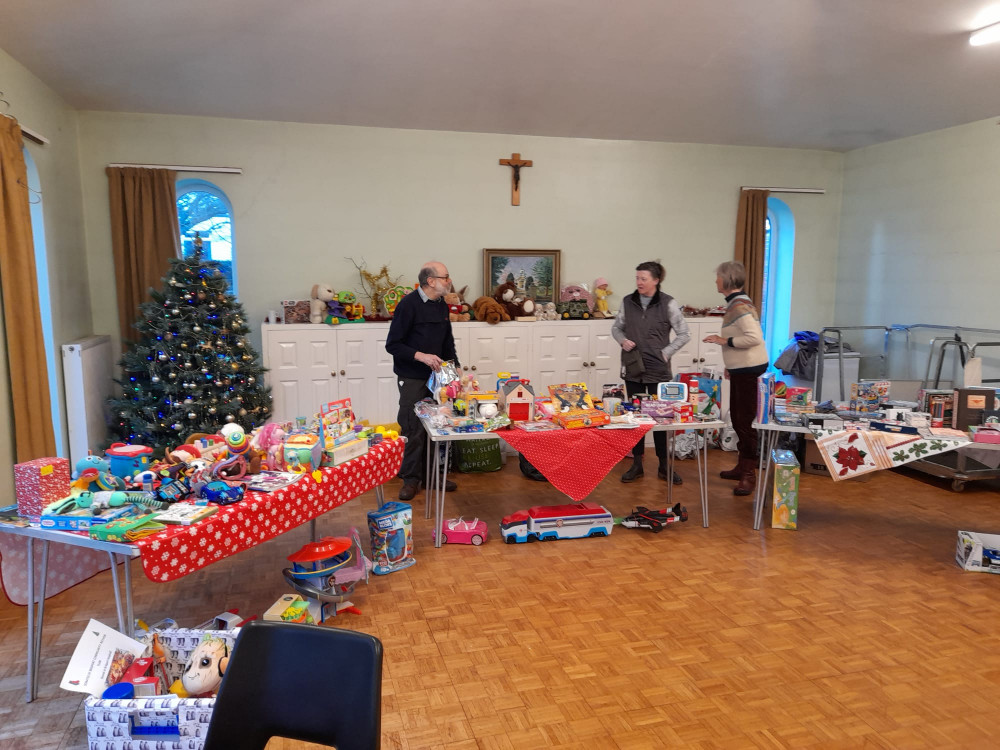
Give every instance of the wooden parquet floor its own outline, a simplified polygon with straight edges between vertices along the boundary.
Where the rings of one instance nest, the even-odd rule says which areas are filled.
[[[674,493],[691,511],[691,520],[658,533],[617,528],[610,538],[508,546],[500,543],[496,522],[514,509],[564,501],[550,485],[523,479],[514,460],[497,474],[456,476],[461,491],[448,495],[448,514],[489,520],[491,539],[482,548],[454,545],[434,550],[422,502],[415,504],[416,566],[373,580],[355,599],[363,615],[340,615],[335,625],[372,633],[384,642],[383,747],[389,750],[512,750],[526,748],[933,748],[982,746],[1000,734],[1000,576],[960,572],[953,559],[957,528],[1000,532],[1000,482],[972,483],[962,495],[949,492],[944,483],[913,472],[883,472],[863,484],[802,475],[799,531],[751,530],[751,502],[731,495],[732,484],[716,477],[733,456],[713,451],[710,458],[710,529],[703,528],[691,460],[678,465],[687,482]],[[105,573],[48,601],[39,700],[24,704],[25,609],[0,601],[0,748],[86,748],[81,698],[56,687],[80,632],[89,616],[115,623],[109,573]],[[136,566],[136,613],[152,622],[167,615],[192,626],[229,607],[259,614],[286,590],[280,571],[286,557],[308,540],[306,526],[170,585],[150,583]],[[634,485],[620,484],[624,463],[590,496],[621,516],[634,504],[661,507],[666,485],[651,472]],[[320,519],[319,533],[342,534],[352,525],[363,526],[375,496],[371,493]],[[269,747],[296,750],[315,746],[275,739]]]

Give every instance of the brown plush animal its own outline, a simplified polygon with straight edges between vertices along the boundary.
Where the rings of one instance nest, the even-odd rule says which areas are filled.
[[[521,314],[519,306],[515,301],[517,294],[517,289],[514,283],[510,282],[506,282],[497,286],[493,294],[493,298],[502,305],[508,314],[512,319]]]
[[[469,305],[464,302],[464,294],[468,288],[467,286],[456,292],[452,286],[452,290],[444,295],[444,300],[449,309],[449,318],[451,322],[462,322],[471,320],[471,314]]]
[[[490,324],[496,324],[503,321],[509,321],[511,318],[507,311],[498,301],[491,297],[484,296],[476,299],[473,304],[473,309],[475,317],[478,321],[484,321]]]

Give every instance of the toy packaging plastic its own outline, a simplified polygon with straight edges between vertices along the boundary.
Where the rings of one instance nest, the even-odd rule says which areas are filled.
[[[409,504],[393,501],[384,504],[378,510],[367,513],[372,549],[373,573],[382,575],[404,569],[414,564],[415,560],[412,556],[413,547],[412,532],[412,508]]]

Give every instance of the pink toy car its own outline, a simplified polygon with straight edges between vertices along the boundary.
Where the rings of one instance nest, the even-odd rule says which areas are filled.
[[[475,546],[481,546],[487,539],[487,523],[477,518],[470,522],[460,517],[456,519],[449,519],[444,522],[442,533],[442,543],[452,543],[471,544]]]

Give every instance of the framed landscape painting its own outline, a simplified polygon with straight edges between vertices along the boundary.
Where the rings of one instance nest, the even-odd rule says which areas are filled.
[[[541,304],[557,301],[560,278],[560,250],[488,249],[484,249],[483,268],[484,279],[483,286],[483,295],[492,296],[497,286],[509,281],[514,283],[519,292]]]

